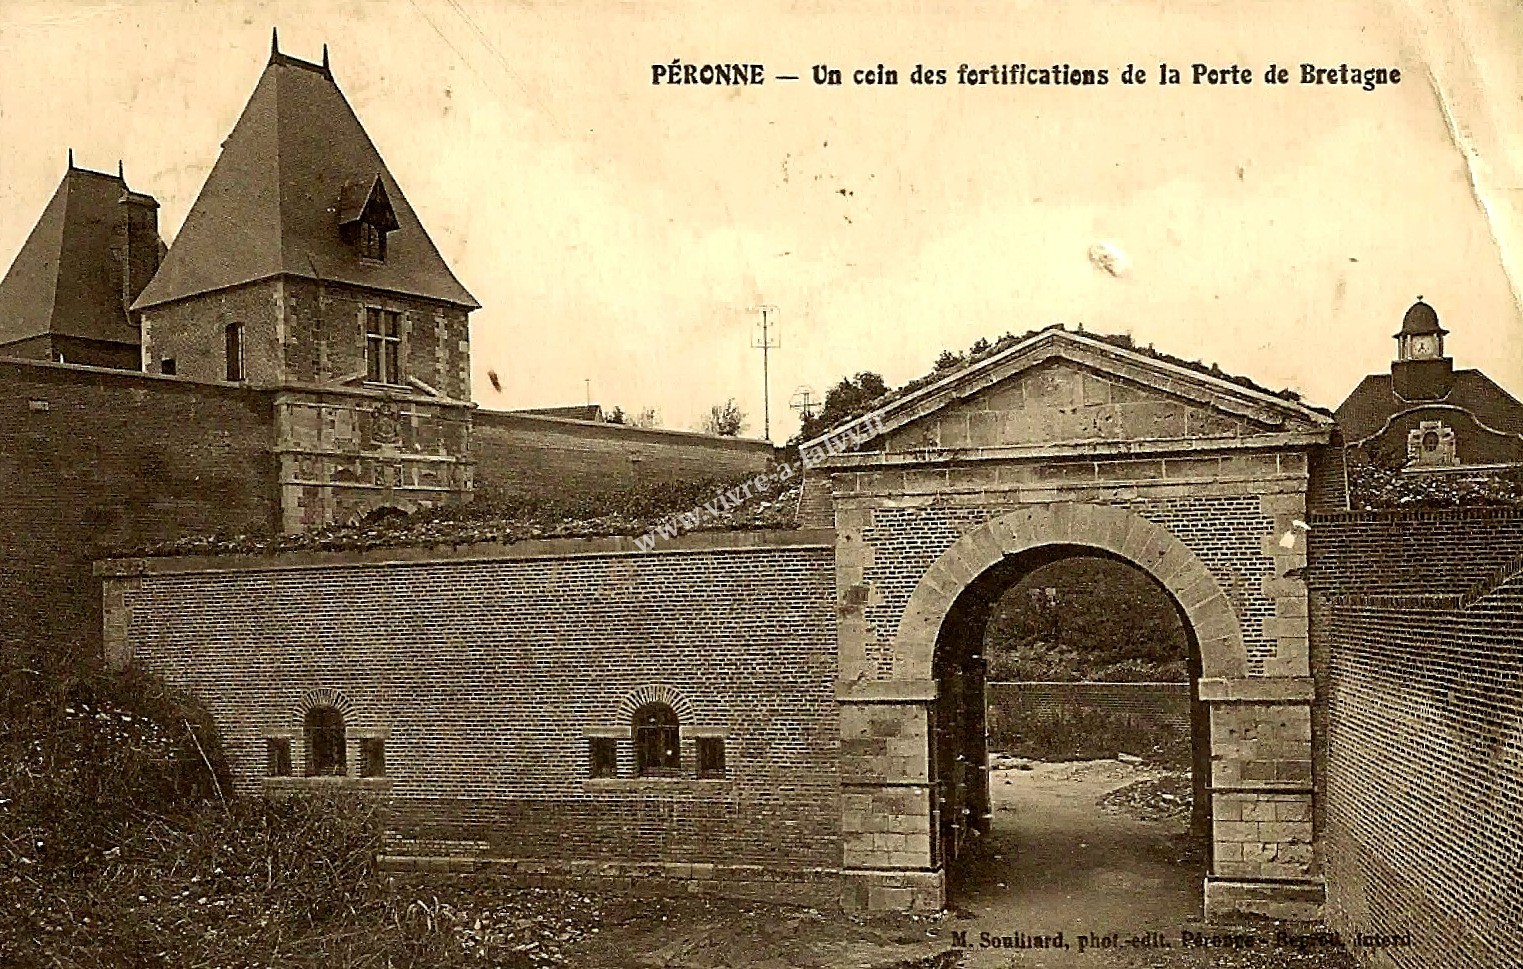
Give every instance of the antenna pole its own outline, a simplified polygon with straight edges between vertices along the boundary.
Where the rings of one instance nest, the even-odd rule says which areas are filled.
[[[762,349],[763,361],[764,419],[764,439],[770,441],[770,399],[769,354],[770,349],[778,347],[781,343],[774,331],[771,316],[778,308],[774,306],[766,305],[760,307],[761,317],[759,338],[753,337],[752,347]]]

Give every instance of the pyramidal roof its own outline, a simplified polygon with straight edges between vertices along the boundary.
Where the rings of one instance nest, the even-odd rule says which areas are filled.
[[[315,65],[280,53],[272,47],[271,58],[158,272],[133,305],[137,310],[281,274],[353,284],[422,296],[473,309],[480,306],[451,272],[334,80],[327,64]],[[378,178],[398,224],[388,237],[385,262],[363,261],[340,232],[342,215],[355,198],[371,198]]]
[[[73,167],[72,160],[59,186],[0,284],[0,345],[46,334],[137,344],[140,333],[128,314],[122,283],[122,266],[118,257],[126,216],[122,202],[157,206],[151,197],[130,191],[123,177]]]

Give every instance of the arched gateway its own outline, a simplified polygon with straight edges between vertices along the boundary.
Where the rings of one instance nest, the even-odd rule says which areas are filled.
[[[1255,913],[1282,917],[1315,915],[1323,897],[1312,811],[1311,671],[1308,656],[1304,524],[1312,452],[1329,441],[1331,418],[1291,399],[1116,341],[1051,328],[891,403],[804,448],[814,482],[828,475],[836,548],[844,892],[847,905],[880,910],[940,908],[962,832],[987,812],[981,661],[968,644],[980,634],[992,592],[1042,561],[1079,552],[1126,560],[1151,575],[1174,601],[1192,639],[1193,696],[1203,714],[1196,730],[1198,821],[1209,826],[1210,859],[1205,888],[1206,914]]]

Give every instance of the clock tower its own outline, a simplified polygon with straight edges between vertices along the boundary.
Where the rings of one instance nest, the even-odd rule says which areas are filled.
[[[1398,342],[1398,356],[1392,367],[1392,388],[1400,398],[1410,401],[1440,400],[1448,394],[1453,384],[1454,373],[1452,359],[1444,355],[1443,338],[1448,331],[1441,327],[1436,312],[1420,297],[1406,312],[1400,331],[1394,336]]]

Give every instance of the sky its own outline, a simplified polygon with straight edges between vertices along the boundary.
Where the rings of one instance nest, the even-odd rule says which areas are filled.
[[[483,308],[472,316],[473,396],[485,408],[595,403],[658,411],[665,426],[692,430],[712,405],[733,398],[748,416],[747,436],[762,436],[762,359],[751,345],[763,305],[778,325],[770,363],[772,438],[782,441],[798,427],[789,400],[804,386],[818,399],[844,375],[872,369],[897,386],[929,370],[940,352],[1058,322],[1133,338],[1335,408],[1364,374],[1387,370],[1403,313],[1419,294],[1439,311],[1457,367],[1478,367],[1523,397],[1523,100],[1523,9],[1505,0],[1268,0],[1253,4],[1199,2],[747,4],[512,3],[483,0],[130,0],[118,3],[0,0],[0,264],[8,265],[62,177],[69,147],[81,167],[112,171],[120,158],[130,187],[159,198],[161,232],[171,242],[267,61],[272,26],[285,53],[316,61],[327,43],[334,74],[435,243]],[[1107,68],[1106,86],[958,85],[962,63]],[[652,64],[762,63],[768,78],[760,87],[652,85]],[[1301,63],[1398,68],[1402,82],[1377,88],[1298,84]],[[1251,85],[1192,85],[1191,64],[1252,69]],[[881,64],[900,71],[897,86],[853,85],[852,71]],[[916,64],[950,71],[945,86],[910,85]],[[843,69],[843,86],[814,85],[815,64]],[[1159,86],[1159,62],[1181,67],[1183,84]],[[1127,63],[1148,69],[1145,84],[1119,83]],[[1289,68],[1291,84],[1264,84],[1271,63]]]

